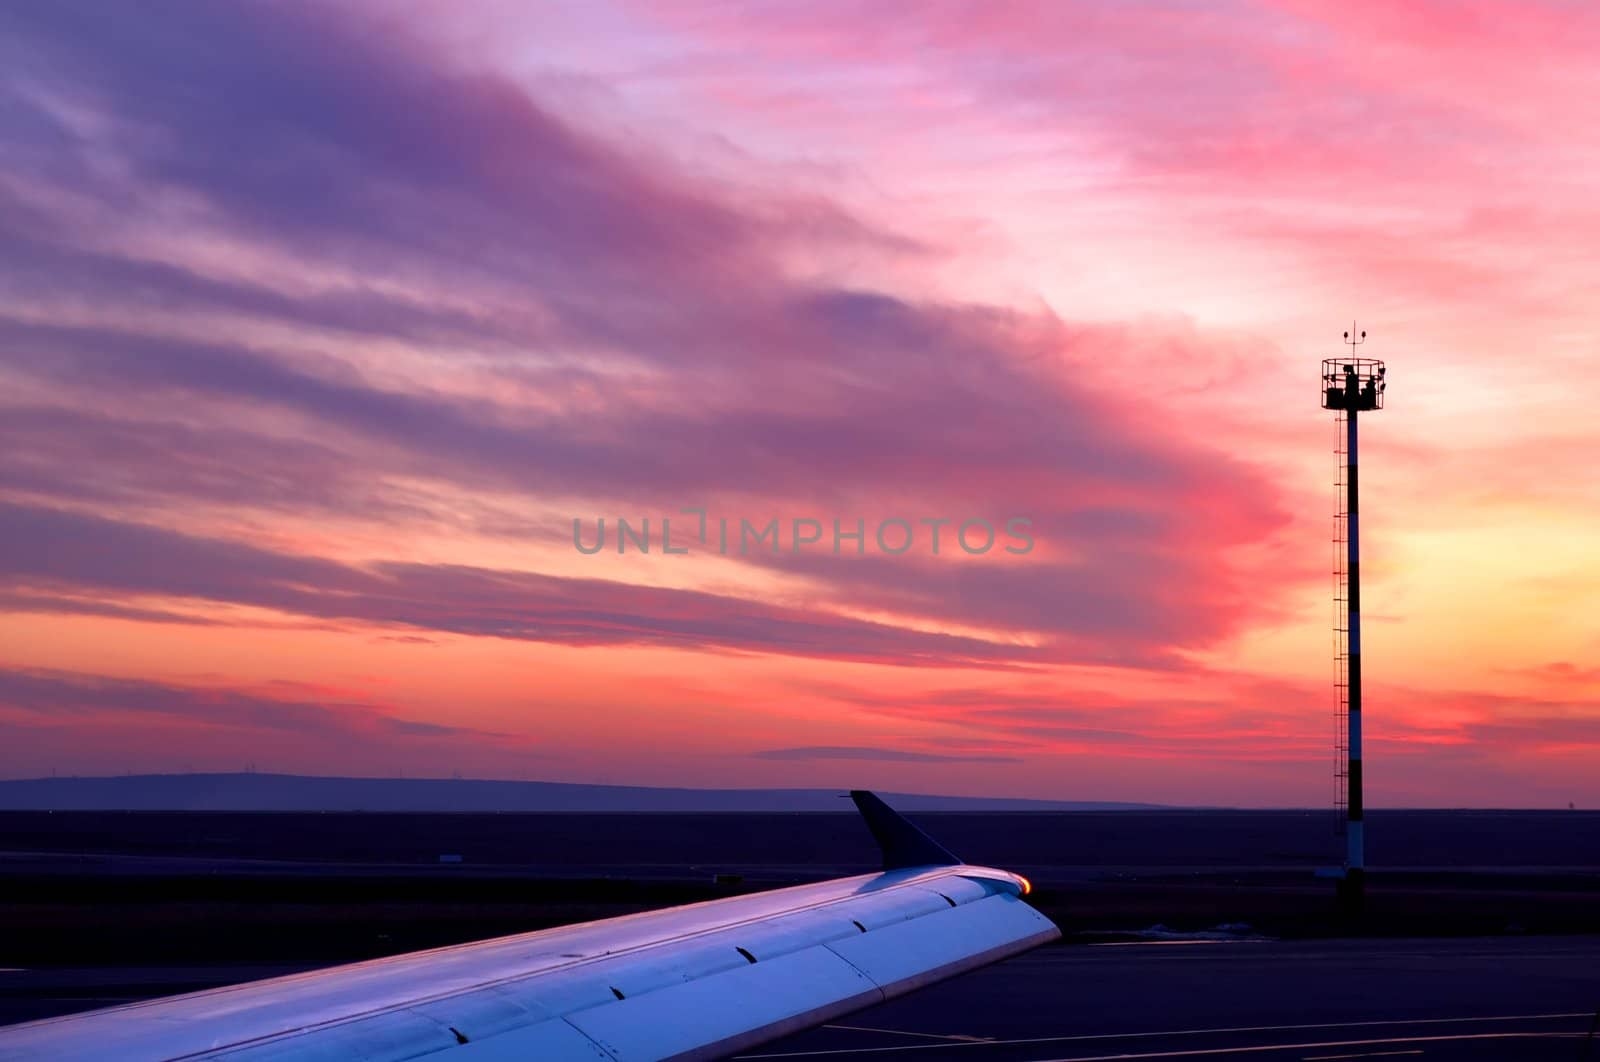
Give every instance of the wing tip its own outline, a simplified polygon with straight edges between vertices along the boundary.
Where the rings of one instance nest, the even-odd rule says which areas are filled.
[[[960,865],[963,861],[902,816],[870,790],[850,790],[850,797],[860,812],[882,853],[884,871],[923,866],[941,866]]]

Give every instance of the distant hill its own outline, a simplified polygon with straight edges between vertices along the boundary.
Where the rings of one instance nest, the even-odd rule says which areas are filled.
[[[489,812],[754,812],[851,811],[836,789],[688,789],[498,780],[327,777],[249,773],[69,777],[0,780],[0,810],[360,811]],[[962,797],[882,792],[895,807],[910,811],[1135,810],[1159,805]]]

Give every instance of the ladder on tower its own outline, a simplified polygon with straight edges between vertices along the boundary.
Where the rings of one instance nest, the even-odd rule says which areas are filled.
[[[1337,459],[1336,496],[1332,534],[1333,615],[1332,632],[1336,702],[1334,722],[1334,832],[1342,837],[1345,833],[1348,813],[1349,643],[1347,603],[1349,590],[1348,555],[1347,551],[1348,517],[1346,486],[1347,456],[1346,412],[1335,411],[1336,440],[1334,450]]]

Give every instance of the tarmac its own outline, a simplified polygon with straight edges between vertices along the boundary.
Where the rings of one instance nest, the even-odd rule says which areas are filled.
[[[1503,1059],[1523,1060],[1600,1058],[1600,1044],[1586,1043],[1600,1000],[1600,936],[1506,938],[1136,943],[1050,946],[752,1051],[746,1058],[947,1062],[1139,1059],[1292,1059],[1313,1062],[1374,1058],[1410,1060]]]
[[[1330,1062],[1371,1058],[1413,1060],[1501,1059],[1578,1061],[1586,1050],[1600,1062],[1600,1046],[1585,1042],[1600,1006],[1600,936],[1485,938],[1117,942],[1050,946],[765,1046],[742,1057],[752,1059],[878,1060],[882,1062],[1087,1062],[1114,1059],[1240,1059]],[[21,1021],[304,970],[306,963],[246,965],[84,966],[0,970],[0,1022]]]

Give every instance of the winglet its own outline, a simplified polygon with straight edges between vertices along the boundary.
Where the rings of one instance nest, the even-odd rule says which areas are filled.
[[[851,790],[850,796],[865,820],[868,827],[882,851],[884,870],[933,865],[960,865],[961,860],[891,808],[871,791]]]

